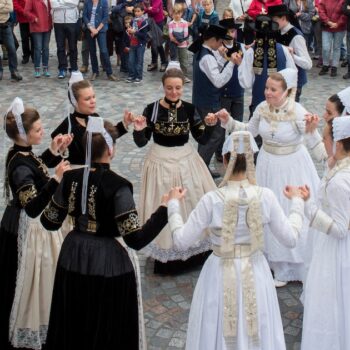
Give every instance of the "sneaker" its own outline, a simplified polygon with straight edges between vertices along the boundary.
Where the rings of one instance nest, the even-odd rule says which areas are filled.
[[[347,60],[345,60],[341,63],[341,67],[343,67],[343,68],[348,66],[348,64]]]
[[[280,288],[286,286],[288,282],[277,280],[275,277],[274,282],[276,288]]]
[[[159,72],[165,72],[167,67],[167,66],[166,62],[165,64],[161,64],[161,69],[160,67]]]
[[[40,78],[41,77],[40,68],[39,69],[35,69],[34,76],[36,78]]]
[[[21,75],[20,75],[18,71],[16,71],[16,70],[12,72],[11,75],[11,79],[12,81],[16,81],[18,82],[22,80],[23,79]]]
[[[107,76],[108,80],[113,81],[119,81],[120,79],[114,75],[112,74],[108,75]]]
[[[130,77],[129,77],[126,79],[125,80],[126,83],[130,83],[134,82],[134,79]]]
[[[329,69],[329,67],[324,65],[323,65],[319,73],[320,76],[325,75],[328,73]]]
[[[156,70],[158,66],[156,65],[158,64],[150,64],[149,66],[148,64],[147,71],[151,71]]]
[[[133,82],[138,84],[142,82],[142,79],[137,78],[134,80],[135,81]]]
[[[330,77],[331,76],[332,77],[336,77],[337,75],[337,67],[331,67]]]
[[[43,67],[43,76],[46,77],[50,77],[51,76],[50,72],[49,72],[47,67]]]
[[[64,69],[60,69],[58,73],[58,74],[57,78],[60,79],[64,79],[66,76],[66,71]]]
[[[192,81],[187,77],[185,77],[184,82],[185,83],[189,83]]]

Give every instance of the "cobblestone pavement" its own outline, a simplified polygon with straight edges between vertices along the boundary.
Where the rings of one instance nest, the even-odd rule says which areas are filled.
[[[140,255],[143,288],[144,310],[149,349],[183,349],[185,344],[188,315],[193,292],[200,270],[199,268],[175,277],[160,277],[152,273],[153,262]],[[33,68],[31,64],[23,66],[19,63],[19,71],[24,75],[23,83],[10,83],[8,69],[4,66],[4,79],[0,83],[0,113],[3,114],[14,97],[19,96],[23,98],[24,102],[37,108],[41,114],[46,133],[42,149],[48,145],[49,134],[59,123],[63,118],[63,112],[66,96],[67,79],[59,80],[56,77],[57,60],[53,33],[51,40],[50,65],[52,78],[33,78]],[[97,99],[97,111],[105,118],[116,121],[122,118],[123,110],[127,108],[136,113],[141,113],[146,104],[151,102],[162,95],[160,79],[162,74],[158,72],[145,72],[143,83],[139,85],[108,81],[103,74],[94,82]],[[297,283],[292,283],[278,290],[280,305],[288,350],[295,350],[300,348],[303,308],[299,300],[301,285]],[[328,76],[318,77],[318,68],[313,68],[309,75],[309,82],[304,89],[301,102],[308,110],[322,114],[327,97],[345,87],[348,83],[340,77],[346,72],[342,67],[337,78],[332,78]],[[140,186],[140,177],[144,156],[148,147],[137,148],[134,143],[130,132],[118,141],[118,151],[112,165],[113,169],[133,182],[136,202],[138,197]],[[191,101],[191,84],[186,84],[183,99]],[[150,61],[150,53],[147,49],[145,67]],[[222,172],[221,165],[213,162],[212,166]],[[250,92],[247,92],[245,99],[247,106],[250,100]],[[226,0],[219,4],[220,15]],[[4,168],[4,157],[1,157],[1,169]],[[112,61],[113,68],[116,72],[115,57]],[[5,205],[1,202],[0,210],[1,215]],[[6,148],[11,144],[7,141]]]

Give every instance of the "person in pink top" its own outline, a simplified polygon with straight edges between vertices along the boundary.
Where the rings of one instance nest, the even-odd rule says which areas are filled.
[[[164,20],[163,5],[162,0],[145,0],[143,1],[145,8],[145,13],[148,13],[149,18],[153,19],[157,26],[163,31]],[[156,70],[158,66],[158,54],[160,55],[161,63],[161,67],[159,71],[164,72],[167,66],[167,60],[165,54],[164,48],[161,43],[152,43],[151,50],[152,61],[150,65],[148,65],[147,70],[150,71]]]
[[[248,14],[254,21],[258,15],[267,15],[267,10],[269,6],[281,5],[282,4],[282,0],[253,0],[250,5],[247,11]]]
[[[34,75],[36,78],[40,78],[41,74],[40,70],[42,62],[43,71],[43,75],[48,78],[50,75],[48,68],[49,54],[49,45],[51,32],[53,24],[52,25],[51,6],[49,0],[27,0],[25,5],[24,14],[29,20],[30,33],[31,33],[34,44],[34,66],[35,70]]]
[[[324,75],[328,73],[330,64],[331,62],[331,69],[330,76],[333,77],[337,76],[337,68],[339,64],[341,47],[346,31],[347,18],[342,9],[344,2],[343,0],[322,0],[319,4],[319,14],[322,24],[322,51],[323,65],[319,75]],[[332,46],[333,48],[333,55],[332,52]]]

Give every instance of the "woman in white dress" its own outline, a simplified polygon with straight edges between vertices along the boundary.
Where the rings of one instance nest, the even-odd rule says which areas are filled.
[[[177,187],[171,191],[168,206],[168,216],[175,246],[179,249],[186,249],[202,238],[204,232],[208,229],[213,251],[203,267],[194,292],[190,313],[186,347],[189,350],[224,350],[228,349],[249,350],[285,350],[285,343],[277,295],[269,268],[263,252],[264,242],[264,234],[267,227],[281,244],[290,247],[295,246],[302,226],[304,201],[299,197],[299,190],[295,187],[286,187],[285,195],[292,199],[291,213],[288,220],[271,189],[256,186],[252,145],[254,141],[252,135],[246,131],[239,131],[232,134],[225,143],[223,150],[225,162],[228,163],[225,177],[220,189],[205,194],[190,215],[185,225],[182,219],[179,200],[184,196],[185,191]]]
[[[303,139],[305,132],[305,116],[308,112],[298,103],[294,99],[294,95],[297,84],[297,71],[292,69],[286,69],[270,75],[266,83],[265,94],[266,100],[258,105],[249,123],[242,123],[232,119],[224,109],[216,114],[221,120],[223,126],[227,131],[246,130],[250,131],[254,137],[259,134],[262,138],[263,144],[258,156],[256,171],[258,185],[270,188],[275,194],[285,213],[289,213],[290,203],[283,195],[283,189],[286,184],[297,185],[301,183],[308,183],[314,192],[319,184],[319,178],[312,160],[306,148],[303,144]],[[312,247],[312,239],[307,237],[309,223],[305,222],[300,240],[295,248],[283,247],[272,234],[266,239],[267,257],[271,268],[274,272],[276,287],[284,286],[287,281],[303,281],[305,272],[304,261],[309,261]]]
[[[306,201],[305,212],[310,221],[311,226],[319,232],[317,242],[304,289],[305,299],[302,341],[302,350],[316,349],[321,350],[341,350],[350,349],[350,301],[349,297],[350,283],[350,237],[349,232],[350,210],[350,118],[345,116],[333,119],[333,131],[335,146],[335,154],[336,164],[322,180],[318,193],[318,205],[311,200]]]

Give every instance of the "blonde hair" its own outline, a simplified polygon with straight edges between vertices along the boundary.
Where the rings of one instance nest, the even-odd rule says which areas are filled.
[[[174,3],[173,9],[173,13],[180,14],[178,13],[182,13],[184,12],[184,8],[182,4],[178,3],[176,3],[175,5]]]
[[[225,8],[223,12],[222,18],[224,19],[227,18],[234,18],[234,13],[232,9],[230,8]],[[231,17],[229,17],[225,16],[225,13],[229,13]]]
[[[207,4],[215,5],[213,3],[213,0],[202,0],[201,3],[202,5]]]

